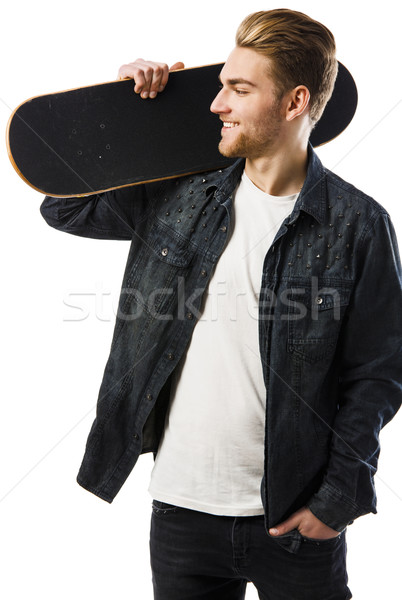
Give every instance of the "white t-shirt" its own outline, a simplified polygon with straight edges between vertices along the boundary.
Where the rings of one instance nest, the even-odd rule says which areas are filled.
[[[195,328],[187,351],[174,373],[170,403],[164,431],[153,469],[149,490],[153,498],[175,505],[217,515],[248,516],[263,514],[260,490],[264,461],[265,406],[266,393],[259,349],[258,324],[258,304],[264,258],[283,220],[292,212],[297,195],[278,197],[268,195],[255,186],[244,172],[234,197],[230,237],[211,279],[200,319]]]

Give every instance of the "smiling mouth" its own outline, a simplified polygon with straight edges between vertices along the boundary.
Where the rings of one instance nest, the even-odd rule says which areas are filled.
[[[234,128],[238,126],[240,124],[233,122],[229,122],[223,121],[223,127],[226,128]]]

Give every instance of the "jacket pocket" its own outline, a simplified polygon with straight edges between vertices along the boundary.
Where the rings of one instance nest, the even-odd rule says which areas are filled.
[[[188,240],[178,235],[163,223],[155,219],[142,246],[140,254],[136,259],[127,279],[126,290],[129,299],[142,310],[154,317],[169,319],[173,318],[172,313],[177,301],[180,285],[184,285],[184,281],[195,254],[195,249]]]
[[[313,364],[334,355],[344,314],[349,302],[351,286],[344,285],[335,287],[325,286],[292,286],[289,290],[287,299],[289,308],[287,313],[288,325],[288,335],[287,350],[296,357],[311,364]]]

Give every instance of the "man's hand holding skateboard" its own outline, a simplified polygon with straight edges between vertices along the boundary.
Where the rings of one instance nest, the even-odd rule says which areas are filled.
[[[151,98],[152,99],[156,97],[158,93],[163,91],[167,83],[170,71],[184,69],[184,65],[181,61],[176,63],[169,68],[166,63],[162,63],[144,60],[139,58],[135,61],[121,66],[118,73],[118,79],[132,78],[135,82],[134,92],[140,94],[143,99]]]

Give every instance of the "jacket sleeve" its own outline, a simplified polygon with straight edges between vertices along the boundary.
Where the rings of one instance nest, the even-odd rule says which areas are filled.
[[[81,197],[67,198],[55,198],[46,196],[40,208],[42,216],[49,225],[61,231],[80,236],[99,239],[131,240],[137,223],[146,217],[149,208],[145,184],[118,189],[100,194]]]
[[[363,235],[358,252],[360,259],[359,271],[350,305],[342,328],[339,346],[341,370],[339,380],[340,389],[339,406],[334,424],[328,466],[322,485],[318,491],[307,505],[316,517],[334,529],[341,531],[356,518],[370,512],[376,513],[376,497],[373,479],[376,469],[380,450],[379,435],[381,428],[389,422],[400,407],[402,394],[402,281],[401,266],[394,229],[387,213],[381,212]]]

